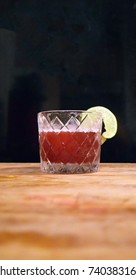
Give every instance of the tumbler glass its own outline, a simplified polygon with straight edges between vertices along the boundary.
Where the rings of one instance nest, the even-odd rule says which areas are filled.
[[[38,121],[39,143],[41,170],[47,173],[85,173],[96,172],[99,168],[101,148],[102,117],[99,112],[89,112],[78,110],[61,110],[57,111],[44,111],[38,113]]]

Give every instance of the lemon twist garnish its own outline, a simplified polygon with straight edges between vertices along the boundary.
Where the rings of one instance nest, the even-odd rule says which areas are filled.
[[[104,132],[102,133],[101,140],[102,145],[106,140],[106,139],[110,139],[110,138],[114,137],[117,132],[117,126],[118,128],[117,120],[115,116],[110,110],[105,107],[101,106],[97,106],[90,108],[85,112],[100,112],[102,116],[102,118],[104,125]]]

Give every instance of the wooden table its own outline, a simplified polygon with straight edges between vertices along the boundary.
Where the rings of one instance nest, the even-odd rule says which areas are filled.
[[[90,174],[78,175],[53,175],[55,174],[48,175],[41,172],[39,164],[31,163],[0,163],[0,259],[99,259],[136,259],[136,164],[125,163],[101,164],[99,172]]]

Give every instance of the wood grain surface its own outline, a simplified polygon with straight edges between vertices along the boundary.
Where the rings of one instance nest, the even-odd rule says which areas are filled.
[[[136,164],[126,163],[121,163],[101,164],[100,169],[97,173],[87,174],[58,175],[54,174],[45,174],[41,172],[39,164],[31,163],[0,163],[0,259],[99,259],[136,259]]]

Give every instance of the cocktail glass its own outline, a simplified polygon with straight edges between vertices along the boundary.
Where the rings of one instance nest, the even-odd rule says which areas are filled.
[[[39,143],[41,170],[47,173],[85,173],[96,172],[99,168],[101,149],[101,142],[102,120],[102,115],[98,112],[91,112],[81,111],[60,110],[58,111],[44,111],[38,113],[38,121]]]

